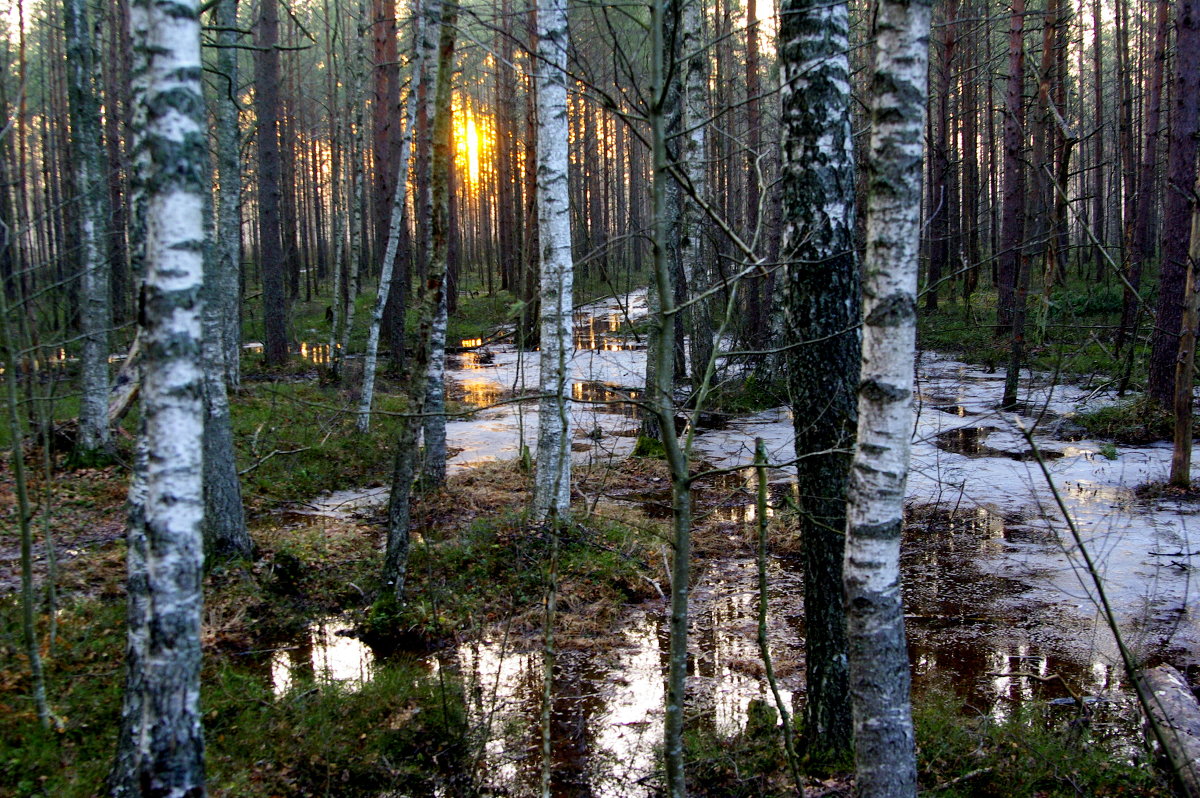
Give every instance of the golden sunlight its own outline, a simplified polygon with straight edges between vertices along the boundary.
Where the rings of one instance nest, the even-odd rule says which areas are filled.
[[[472,189],[476,189],[484,182],[490,179],[489,162],[494,156],[494,127],[491,119],[487,114],[481,113],[472,103],[470,95],[456,94],[454,101],[454,123],[455,163],[458,173]]]

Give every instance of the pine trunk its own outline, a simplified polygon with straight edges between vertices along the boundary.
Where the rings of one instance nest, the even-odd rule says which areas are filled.
[[[1175,365],[1178,354],[1189,243],[1189,222],[1195,201],[1193,190],[1196,178],[1197,136],[1200,131],[1200,50],[1200,0],[1178,0],[1175,72],[1171,98],[1172,106],[1169,148],[1164,203],[1162,253],[1157,318],[1152,343],[1148,391],[1164,407],[1171,408],[1175,389]]]

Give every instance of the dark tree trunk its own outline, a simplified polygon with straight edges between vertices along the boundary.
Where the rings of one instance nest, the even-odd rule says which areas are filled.
[[[1000,245],[998,256],[998,310],[996,332],[997,337],[1008,335],[1012,329],[1020,252],[1024,239],[1025,183],[1023,159],[1025,115],[1023,97],[1024,71],[1024,51],[1023,40],[1025,7],[1024,0],[1013,0],[1009,38],[1009,55],[1003,138],[1004,156],[1003,199]]]
[[[1195,201],[1197,136],[1200,131],[1200,0],[1178,0],[1176,24],[1176,52],[1167,173],[1163,220],[1162,261],[1156,323],[1153,336],[1148,389],[1151,395],[1166,408],[1172,408],[1176,362],[1182,318],[1190,232],[1189,222]]]
[[[804,0],[787,0],[781,8],[780,43],[783,155],[782,171],[783,211],[784,313],[792,336],[788,367],[795,425],[801,528],[803,534],[808,697],[805,709],[805,735],[810,755],[843,755],[851,749],[851,723],[842,592],[843,538],[850,453],[855,438],[857,377],[860,365],[859,318],[859,274],[854,253],[854,174],[850,120],[847,6]]]
[[[255,57],[255,108],[258,121],[257,138],[259,160],[258,169],[258,193],[260,238],[259,257],[263,287],[264,347],[265,362],[270,366],[282,365],[288,359],[281,225],[281,170],[278,132],[279,104],[279,56],[276,47],[278,40],[278,9],[276,0],[262,0]]]
[[[1168,0],[1157,0],[1155,47],[1152,69],[1147,81],[1147,98],[1146,134],[1139,179],[1132,241],[1129,247],[1128,265],[1123,293],[1123,308],[1115,345],[1116,351],[1120,351],[1134,324],[1134,315],[1141,300],[1138,292],[1144,264],[1154,255],[1154,210],[1157,204],[1156,180],[1161,101],[1165,67],[1169,9]]]

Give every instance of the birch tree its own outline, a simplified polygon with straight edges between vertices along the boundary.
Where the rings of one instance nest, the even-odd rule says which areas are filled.
[[[131,7],[131,26],[146,74],[144,100],[147,206],[145,301],[145,353],[142,398],[142,427],[139,462],[144,463],[144,483],[136,478],[130,495],[141,529],[131,532],[129,589],[131,612],[129,632],[130,648],[124,713],[126,724],[112,786],[119,795],[148,794],[178,798],[204,795],[203,740],[199,710],[203,494],[202,490],[203,376],[201,365],[201,300],[204,241],[204,208],[208,200],[207,146],[201,79],[199,8],[196,0],[180,0],[169,5],[139,0]]]
[[[410,542],[410,503],[417,457],[417,436],[426,406],[427,374],[431,348],[432,329],[446,283],[448,231],[448,169],[452,157],[451,90],[458,10],[455,4],[443,6],[436,0],[425,5],[426,31],[439,30],[433,130],[431,248],[424,293],[419,307],[418,342],[414,352],[408,416],[404,419],[398,439],[389,503],[387,543],[382,577],[388,593],[393,600],[403,600]]]
[[[915,749],[909,697],[910,678],[900,586],[899,554],[912,428],[917,281],[920,238],[920,206],[931,0],[880,0],[874,25],[875,57],[871,85],[871,133],[866,163],[867,193],[862,366],[858,392],[858,439],[854,454],[847,517],[844,573],[858,794],[867,798],[916,795]]]
[[[568,183],[568,132],[566,70],[568,34],[565,0],[540,0],[538,11],[538,201],[541,268],[540,285],[540,404],[534,510],[539,519],[563,520],[569,514],[571,465],[570,461],[569,364],[573,347],[572,265]]]
[[[700,0],[683,0],[681,16],[681,32],[683,56],[686,61],[682,126],[686,136],[683,146],[682,168],[690,183],[692,192],[702,200],[708,201],[707,126],[707,94],[709,78],[709,53],[703,42],[703,8]],[[691,361],[690,368],[693,390],[700,390],[714,352],[713,339],[712,299],[702,296],[710,286],[712,277],[708,261],[703,217],[695,203],[684,199],[683,220],[682,258],[689,291],[695,298],[687,313]]]
[[[99,92],[94,80],[96,69],[92,29],[85,0],[65,0],[63,7],[66,32],[68,87],[71,127],[71,147],[75,185],[79,200],[78,214],[81,346],[80,359],[81,390],[77,456],[86,461],[109,447],[108,408],[108,329],[111,317],[106,247],[108,210],[100,126]]]
[[[851,743],[844,618],[841,596],[845,496],[856,415],[855,382],[859,357],[859,281],[853,246],[855,188],[850,120],[849,18],[847,4],[817,0],[785,0],[781,8],[779,56],[781,69],[784,310],[792,336],[787,365],[794,419],[803,544],[807,666],[806,743],[809,754],[838,757],[849,752]]]
[[[409,156],[415,123],[418,97],[423,71],[422,65],[435,46],[432,34],[426,35],[427,28],[424,14],[419,3],[414,9],[414,16],[417,21],[416,37],[417,49],[410,90],[406,106],[405,128],[402,135],[398,171],[392,201],[389,228],[380,273],[379,286],[368,333],[367,349],[364,359],[364,374],[357,423],[358,431],[368,432],[373,399],[378,350],[383,318],[392,286],[401,229],[406,223],[406,198],[408,181]]]

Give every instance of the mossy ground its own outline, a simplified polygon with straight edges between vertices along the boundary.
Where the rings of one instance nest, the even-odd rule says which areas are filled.
[[[976,716],[949,690],[933,690],[914,696],[914,720],[917,748],[919,790],[952,798],[1031,796],[1054,798],[1076,796],[1138,796],[1166,798],[1174,794],[1155,769],[1147,766],[1148,754],[1139,751],[1135,762],[1126,746],[1089,725],[1086,719],[1062,708],[1038,702],[1029,703],[1002,721]],[[693,794],[710,798],[748,798],[752,796],[790,796],[795,794],[773,708],[763,706],[758,721],[753,710],[744,731],[730,738],[699,729],[688,733],[686,747]],[[847,765],[831,770],[827,764],[803,763],[801,768],[810,788],[823,795],[853,795],[853,785]],[[797,724],[797,735],[802,741],[803,729]]]
[[[540,630],[550,530],[524,516],[528,476],[514,464],[494,464],[454,477],[444,490],[421,497],[414,511],[418,534],[410,565],[409,601],[393,616],[372,617],[370,600],[377,592],[382,530],[377,519],[341,520],[278,513],[275,496],[259,499],[251,530],[259,553],[254,561],[219,564],[205,578],[203,703],[210,793],[216,796],[301,795],[376,795],[399,783],[419,794],[470,794],[473,731],[466,719],[461,688],[452,672],[431,673],[417,658],[420,650],[481,633],[499,623],[515,636]],[[120,710],[124,637],[124,544],[120,534],[124,473],[112,468],[75,473],[54,523],[98,523],[109,531],[92,539],[85,553],[65,557],[60,570],[61,596],[56,643],[48,644],[46,615],[39,619],[49,695],[60,729],[42,732],[34,715],[14,593],[0,607],[0,796],[86,796],[99,791],[113,755]],[[636,528],[613,518],[582,517],[560,529],[559,645],[587,647],[613,628],[622,606],[653,593],[641,575],[657,541],[653,528]],[[263,651],[291,639],[313,619],[348,611],[368,640],[380,639],[380,663],[369,682],[352,688],[336,682],[302,681],[278,695]],[[4,546],[16,543],[6,532]]]

